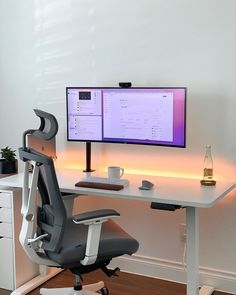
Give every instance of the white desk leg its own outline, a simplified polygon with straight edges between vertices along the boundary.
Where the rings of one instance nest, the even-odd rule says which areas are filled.
[[[187,295],[198,295],[199,293],[199,224],[198,209],[194,207],[187,207],[186,210],[186,220],[187,242]]]
[[[203,285],[199,291],[199,224],[198,209],[193,207],[186,207],[186,219],[187,241],[187,295],[211,295],[214,291],[214,287]]]

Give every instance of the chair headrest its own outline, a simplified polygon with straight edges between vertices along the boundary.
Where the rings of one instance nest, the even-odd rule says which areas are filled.
[[[58,124],[56,119],[55,116],[49,113],[42,111],[43,110],[34,109],[35,114],[41,119],[39,120],[41,120],[39,129],[34,131],[33,132],[32,134],[37,137],[41,138],[45,140],[49,140],[55,137],[58,131]]]
[[[26,144],[26,138],[27,134],[31,134],[35,136],[44,140],[49,140],[55,137],[58,131],[58,123],[54,115],[38,109],[34,109],[35,114],[40,118],[40,127],[37,129],[32,129],[26,130],[23,134],[23,149],[27,149]]]

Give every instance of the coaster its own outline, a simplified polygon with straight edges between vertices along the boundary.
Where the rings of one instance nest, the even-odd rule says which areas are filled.
[[[213,186],[216,185],[216,181],[214,180],[202,180],[200,181],[201,185],[209,186]]]

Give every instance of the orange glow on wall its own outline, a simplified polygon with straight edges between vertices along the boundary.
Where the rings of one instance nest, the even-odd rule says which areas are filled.
[[[56,166],[60,168],[60,167],[62,168],[76,170],[83,170],[84,168],[83,160],[82,162],[81,159],[82,158],[78,152],[79,151],[73,151],[65,152],[67,151],[57,152],[57,155]]]
[[[180,150],[164,154],[156,155],[156,150],[154,154],[152,147],[149,152],[144,148],[137,149],[137,146],[133,148],[131,147],[123,149],[123,146],[111,145],[110,144],[109,149],[100,148],[102,150],[96,149],[92,155],[92,166],[97,172],[107,173],[107,166],[119,166],[125,168],[125,174],[137,174],[151,176],[159,176],[176,177],[196,179],[202,179],[203,173],[203,159],[204,155],[195,154],[191,155],[184,150]],[[83,170],[85,167],[85,150],[83,149],[78,150],[76,149],[66,151],[61,151],[58,155],[56,162],[57,166],[68,169],[79,170]],[[235,167],[230,163],[218,157],[213,157],[214,167],[214,180],[235,181],[231,178],[235,173]]]
[[[200,175],[196,174],[184,173],[178,172],[180,173],[174,172],[164,172],[160,170],[153,170],[137,169],[127,168],[129,169],[125,169],[125,173],[130,174],[142,175],[153,176],[161,176],[172,177],[189,178],[196,179],[200,178]],[[107,168],[104,168],[100,170],[103,172],[106,172],[107,170]]]

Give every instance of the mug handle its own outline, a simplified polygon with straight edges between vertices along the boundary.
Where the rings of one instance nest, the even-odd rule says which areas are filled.
[[[122,177],[124,173],[124,168],[120,168],[120,177]]]

